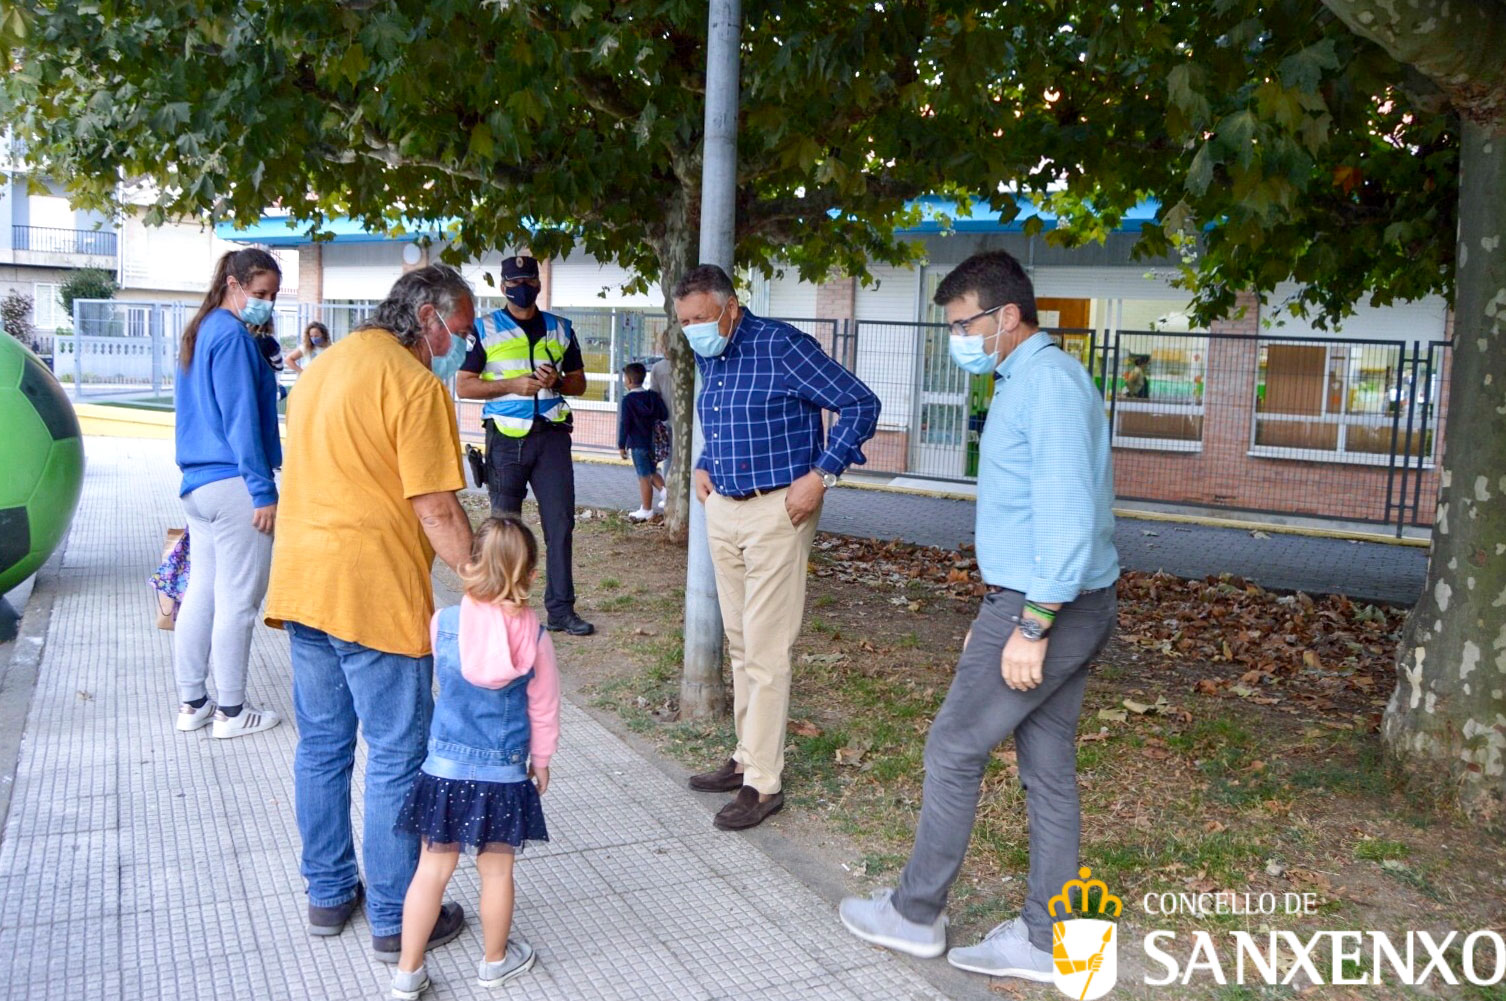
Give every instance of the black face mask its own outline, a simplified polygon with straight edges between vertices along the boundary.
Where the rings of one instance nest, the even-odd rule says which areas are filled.
[[[506,298],[512,303],[523,309],[531,308],[540,293],[540,288],[530,284],[517,285],[519,286],[507,287],[504,291]]]

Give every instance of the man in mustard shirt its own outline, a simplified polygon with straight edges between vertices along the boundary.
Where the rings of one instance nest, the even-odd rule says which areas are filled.
[[[454,406],[443,381],[457,369],[475,313],[472,291],[457,271],[439,264],[404,274],[366,323],[327,350],[333,361],[307,370],[290,395],[280,509],[265,612],[268,625],[285,626],[290,638],[299,741],[295,757],[295,807],[302,843],[301,871],[308,884],[310,934],[337,935],[365,895],[376,957],[394,963],[399,955],[403,899],[418,860],[418,839],[393,832],[397,812],[425,757],[432,706],[432,664],[429,624],[434,608],[430,569],[436,553],[453,569],[468,561],[473,533],[455,494],[464,484]],[[351,823],[351,781],[358,728],[368,742],[363,849],[368,888],[360,884]],[[429,945],[453,940],[465,922],[458,906],[446,903]]]

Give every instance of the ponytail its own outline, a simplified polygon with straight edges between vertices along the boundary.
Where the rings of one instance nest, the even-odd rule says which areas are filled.
[[[268,271],[281,276],[280,268],[272,254],[260,248],[246,248],[226,252],[218,260],[203,302],[182,333],[180,351],[180,364],[186,371],[192,360],[197,334],[202,323],[212,312],[223,304],[228,287],[228,279],[233,276],[244,289],[257,275]]]

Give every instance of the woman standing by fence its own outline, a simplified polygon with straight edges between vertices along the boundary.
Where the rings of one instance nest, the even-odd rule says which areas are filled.
[[[311,362],[330,346],[331,340],[328,329],[321,321],[311,321],[303,330],[299,346],[289,353],[286,357],[287,366],[295,373],[301,373]]]
[[[214,738],[230,738],[269,729],[281,721],[276,713],[247,705],[245,695],[251,632],[266,589],[278,495],[273,473],[282,463],[275,378],[247,328],[269,322],[282,277],[276,260],[264,250],[249,248],[225,253],[219,260],[203,304],[184,330],[180,358],[182,371],[177,390],[176,458],[183,477],[180,491],[192,539],[192,571],[176,624],[174,662],[180,700],[177,729],[190,732],[212,723]],[[206,680],[212,668],[219,706],[207,696]]]

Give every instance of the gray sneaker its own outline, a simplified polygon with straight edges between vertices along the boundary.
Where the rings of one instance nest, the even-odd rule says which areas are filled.
[[[478,983],[484,987],[497,987],[529,971],[534,965],[537,957],[532,947],[521,939],[509,938],[504,958],[496,962],[481,961],[478,970]]]
[[[394,971],[390,992],[390,997],[396,1001],[417,1001],[423,991],[429,987],[431,982],[427,974],[425,966],[421,966],[417,971],[407,972],[398,969]]]
[[[947,955],[948,962],[955,967],[972,972],[998,977],[1013,977],[1046,983],[1053,980],[1053,954],[1034,947],[1022,918],[1017,917],[994,927],[976,946],[952,948]]]
[[[892,903],[893,889],[876,890],[869,898],[847,897],[840,903],[839,916],[847,930],[862,940],[920,958],[935,958],[946,950],[946,918],[944,914],[928,925],[909,921],[900,914]]]

